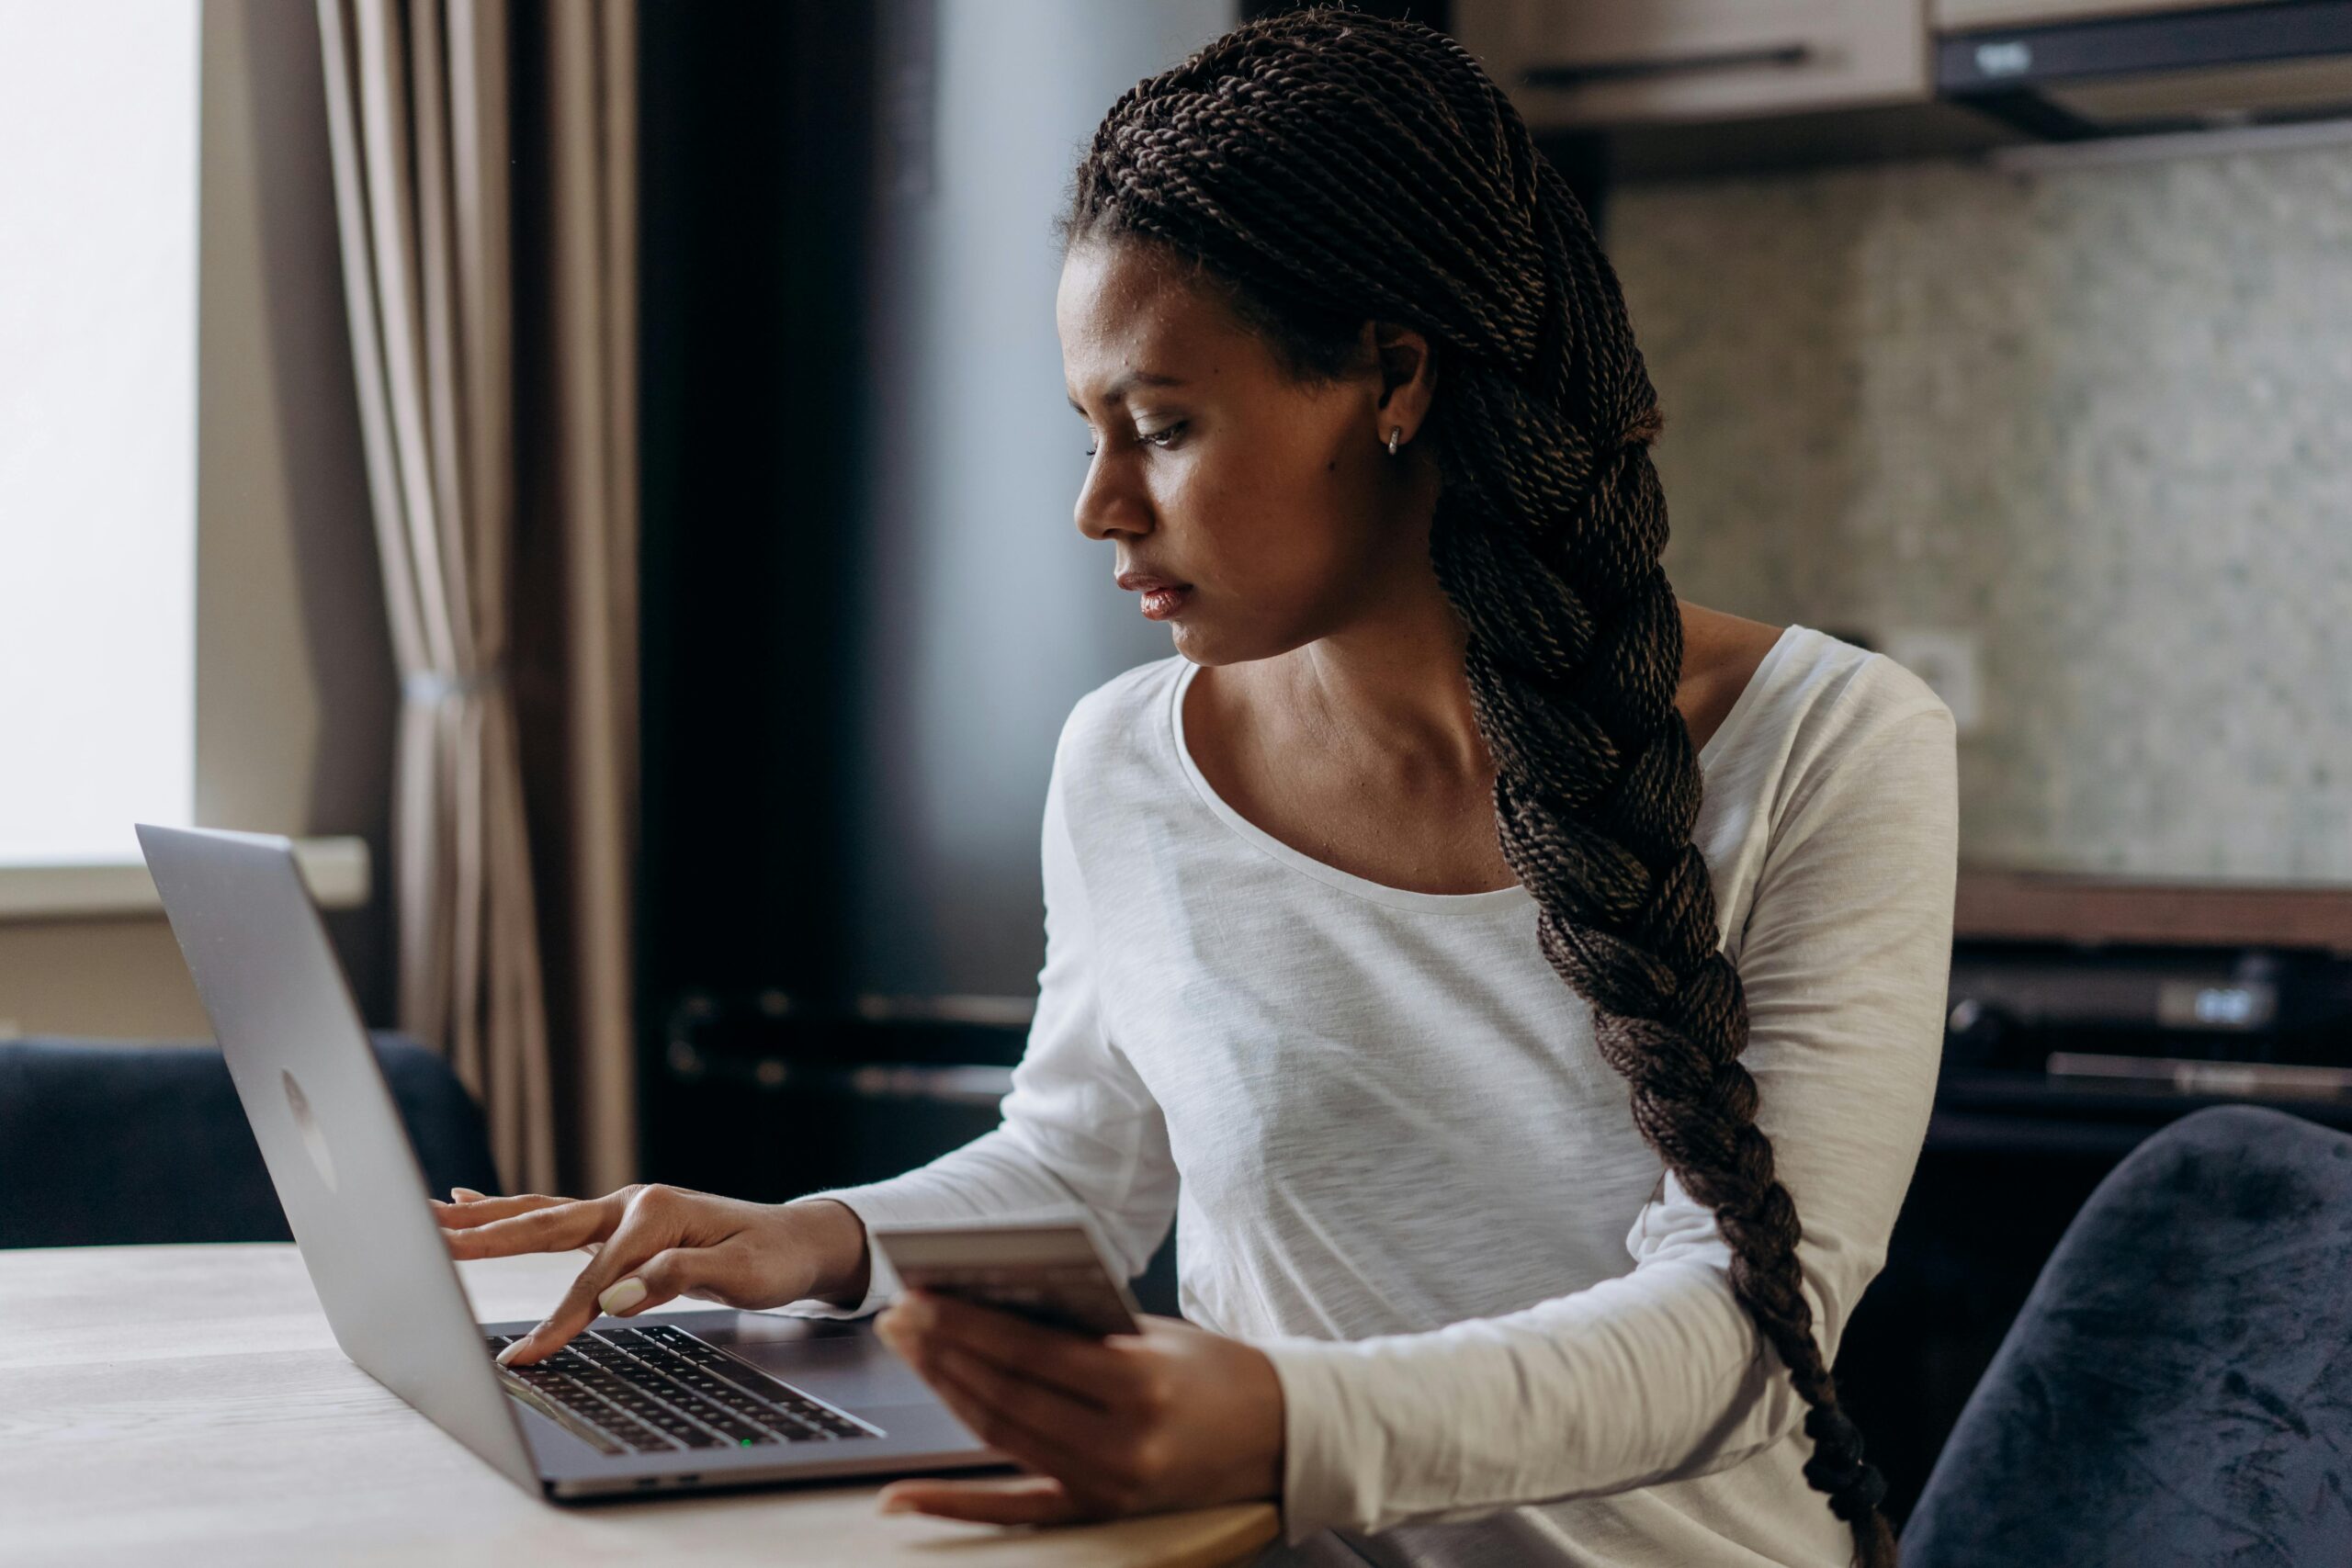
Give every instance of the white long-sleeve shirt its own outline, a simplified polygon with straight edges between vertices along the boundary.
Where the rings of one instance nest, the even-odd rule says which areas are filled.
[[[1182,743],[1182,696],[1195,667],[1174,656],[1128,671],[1079,702],[1057,743],[1042,833],[1046,945],[1035,1023],[997,1129],[906,1176],[831,1192],[870,1225],[1084,1209],[1137,1273],[1175,1220],[1183,1315],[1267,1351],[1285,1395],[1284,1537],[1264,1563],[1844,1564],[1852,1537],[1803,1478],[1804,1405],[1728,1285],[1729,1248],[1634,1126],[1625,1082],[1598,1056],[1589,1010],[1539,953],[1534,898],[1521,887],[1453,897],[1393,889],[1319,863],[1259,829],[1213,793]],[[1805,1231],[1799,1256],[1820,1343],[1832,1358],[1854,1304],[1877,1271],[1922,1143],[1939,1064],[1951,928],[1957,818],[1953,719],[1930,688],[1894,662],[1805,626],[1788,627],[1700,756],[1705,788],[1693,835],[1712,872],[1723,940],[1743,979],[1763,1127]],[[897,1288],[878,1258],[864,1314]]]

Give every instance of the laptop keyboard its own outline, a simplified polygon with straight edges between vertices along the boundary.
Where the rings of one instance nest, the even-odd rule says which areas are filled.
[[[532,1404],[534,1395],[559,1411],[543,1411],[607,1454],[843,1440],[881,1436],[882,1432],[812,1398],[674,1325],[655,1325],[582,1333],[553,1356],[529,1365],[496,1369],[512,1390]],[[492,1357],[517,1336],[485,1336]]]

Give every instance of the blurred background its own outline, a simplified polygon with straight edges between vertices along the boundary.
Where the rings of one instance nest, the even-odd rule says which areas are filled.
[[[365,1023],[442,1059],[482,1112],[477,1138],[511,1190],[588,1191],[650,1179],[768,1200],[900,1169],[992,1125],[1043,960],[1036,832],[1055,734],[1078,695],[1166,649],[1069,523],[1084,442],[1061,397],[1051,225],[1082,141],[1117,93],[1266,6],[1225,0],[594,0],[0,1],[0,1041],[53,1052],[219,1052],[129,829],[135,819],[292,836]],[[1838,1372],[1903,1510],[2075,1206],[2124,1152],[2189,1109],[2239,1099],[2352,1127],[2352,4],[2340,0],[1459,0],[1364,7],[1451,29],[1511,95],[1600,226],[1664,409],[1670,572],[1685,598],[1765,621],[1815,626],[1898,658],[1935,685],[1959,719],[1963,863],[1939,1103],[1890,1261],[1849,1331]],[[0,1134],[0,1188],[39,1189],[27,1141]],[[16,1244],[132,1240],[96,1214]],[[1165,1252],[1143,1291],[1172,1311]],[[189,1240],[246,1234],[198,1216]]]

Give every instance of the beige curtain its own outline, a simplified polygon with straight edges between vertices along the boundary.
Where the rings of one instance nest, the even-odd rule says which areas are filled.
[[[494,1156],[509,1190],[604,1192],[636,1175],[628,902],[637,837],[634,0],[318,0],[344,265],[377,538],[402,687],[392,842],[401,1027],[441,1051],[486,1108]]]

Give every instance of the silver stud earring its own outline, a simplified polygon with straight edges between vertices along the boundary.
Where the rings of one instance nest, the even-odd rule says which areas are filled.
[[[1392,457],[1397,456],[1401,433],[1401,426],[1392,427],[1386,446],[1387,454]]]

